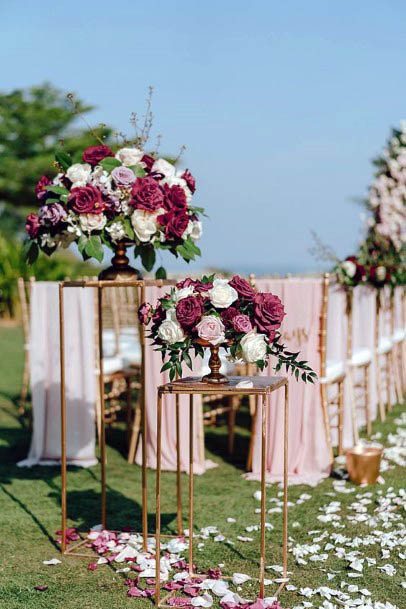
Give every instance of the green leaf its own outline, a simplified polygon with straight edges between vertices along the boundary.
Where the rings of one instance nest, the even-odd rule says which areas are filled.
[[[127,217],[122,220],[122,221],[126,234],[131,240],[135,239],[135,235],[134,230],[131,223],[130,219]]]
[[[183,354],[183,359],[191,371],[192,369],[192,361],[188,352],[186,351],[184,351]]]
[[[102,262],[104,254],[103,248],[100,237],[93,234],[88,240],[84,249],[85,253],[90,257],[95,258],[98,262]]]
[[[135,166],[130,166],[129,169],[131,169],[136,176],[137,177],[143,177],[146,175],[146,171],[141,167],[138,165],[133,165]]]
[[[72,160],[71,156],[67,152],[62,150],[58,150],[55,154],[55,159],[56,161],[65,172],[72,164]]]
[[[48,185],[47,187],[46,185],[46,190],[56,194],[65,195],[69,195],[69,190],[66,188],[61,186],[55,185]]]
[[[24,255],[26,262],[30,265],[34,263],[38,257],[39,253],[39,249],[38,244],[34,241],[29,241],[29,240],[24,243],[23,250]]]
[[[105,158],[101,160],[99,164],[103,167],[103,169],[109,173],[115,168],[121,166],[121,162],[117,159],[113,157],[105,157]]]
[[[163,279],[163,280],[167,278],[167,274],[165,268],[161,266],[156,270],[155,274],[155,278],[158,279]]]
[[[81,235],[78,241],[78,248],[79,252],[83,255],[83,253],[86,247],[88,240],[88,239],[85,235]]]
[[[172,368],[172,363],[173,362],[169,361],[162,366],[161,371],[162,372],[166,372],[164,371],[168,370]]]
[[[155,251],[153,247],[154,246],[146,246],[142,248],[141,253],[141,260],[144,267],[147,271],[151,271],[155,263],[156,257]]]

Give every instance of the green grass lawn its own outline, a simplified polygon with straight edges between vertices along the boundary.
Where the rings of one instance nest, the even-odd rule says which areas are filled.
[[[16,468],[15,463],[26,456],[29,444],[29,429],[18,418],[16,404],[22,372],[22,335],[18,328],[0,328],[0,601],[0,608],[88,609],[110,609],[152,605],[150,601],[127,598],[122,575],[116,574],[114,568],[101,566],[94,572],[87,570],[87,561],[65,557],[58,566],[44,566],[42,561],[59,556],[53,535],[60,525],[60,475],[57,467]],[[406,606],[401,582],[405,579],[399,548],[391,548],[389,557],[384,557],[378,544],[350,548],[336,540],[335,546],[360,552],[360,557],[376,559],[376,565],[365,566],[361,577],[351,579],[348,561],[335,555],[332,549],[324,550],[332,532],[363,540],[375,530],[392,533],[405,525],[400,519],[403,510],[396,499],[404,481],[402,468],[396,466],[384,473],[385,484],[361,489],[345,485],[353,491],[345,495],[336,491],[330,478],[315,488],[291,487],[289,499],[295,504],[289,509],[291,546],[310,543],[327,531],[327,536],[319,542],[321,553],[327,552],[328,560],[316,562],[305,557],[307,564],[298,565],[290,553],[291,584],[297,588],[327,586],[340,590],[342,581],[369,590],[374,601],[389,601],[400,608]],[[225,573],[241,572],[253,575],[257,572],[259,532],[246,532],[245,527],[259,523],[258,502],[253,496],[260,484],[245,481],[242,476],[248,441],[248,421],[244,411],[239,415],[235,458],[231,463],[225,452],[226,426],[206,431],[207,455],[220,466],[195,479],[195,532],[208,525],[216,526],[225,537],[226,541],[195,540],[205,545],[196,550],[196,563],[203,569],[223,563]],[[140,468],[126,463],[124,431],[119,427],[108,431],[108,528],[130,525],[140,530]],[[87,469],[70,468],[68,479],[68,510],[71,524],[84,529],[99,522],[99,467]],[[381,519],[373,526],[348,520],[346,516],[355,514],[353,503],[363,498],[371,501],[366,508],[371,515],[377,507],[377,501],[388,493],[395,496],[390,525],[387,529]],[[168,473],[163,475],[163,524],[166,531],[173,531],[176,523],[175,475]],[[268,535],[267,565],[281,565],[280,535],[281,531],[281,513],[268,514],[267,520],[276,527]],[[312,602],[314,607],[324,606],[319,593],[309,599],[292,589],[281,594],[282,607],[303,607],[303,602]],[[323,514],[320,507],[338,501],[339,529],[330,522],[322,523],[317,517]],[[401,408],[397,406],[384,425],[376,424],[374,430],[382,433],[384,438],[398,427]],[[149,512],[151,531],[153,526],[154,474],[149,472]],[[388,563],[394,565],[397,574],[390,576],[378,568]],[[268,489],[268,499],[277,498],[280,489],[275,484]],[[246,583],[240,594],[249,597],[252,584]],[[236,539],[240,535],[252,537],[254,541],[246,543]],[[296,505],[302,493],[308,493],[311,497]],[[43,593],[34,589],[37,585],[49,586]],[[184,499],[186,504],[187,479],[184,475]],[[236,523],[226,521],[229,517],[236,518]],[[277,576],[270,569],[269,578]],[[278,505],[270,500],[269,508]],[[350,597],[360,596],[355,590]],[[276,588],[269,586],[269,595]]]

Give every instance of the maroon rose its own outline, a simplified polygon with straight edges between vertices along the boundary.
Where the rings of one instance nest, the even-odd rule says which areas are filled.
[[[145,154],[144,155],[141,160],[141,161],[145,166],[146,171],[149,172],[151,171],[152,167],[155,162],[155,159],[151,155]]]
[[[189,222],[189,218],[187,214],[180,212],[168,212],[159,216],[158,215],[158,220],[161,225],[164,226],[165,231],[165,235],[167,239],[181,239],[187,227]]]
[[[181,176],[182,179],[184,179],[188,187],[192,194],[194,194],[196,189],[196,181],[194,177],[189,171],[190,170],[185,170],[185,171]]]
[[[176,283],[176,288],[178,289],[182,289],[188,287],[195,287],[197,283],[197,281],[191,278],[186,278]]]
[[[145,302],[139,307],[138,312],[138,318],[141,324],[145,325],[149,325],[148,324],[152,317],[152,305],[149,303]]]
[[[187,205],[186,195],[184,190],[181,186],[177,185],[169,186],[168,184],[164,184],[163,188],[164,198],[164,207],[169,211],[177,211],[186,209]]]
[[[227,326],[232,326],[232,324],[234,317],[240,314],[240,311],[235,307],[231,306],[221,312],[221,316],[223,323]]]
[[[162,207],[164,202],[164,196],[162,190],[157,181],[150,177],[145,177],[143,178],[137,178],[132,188],[132,200],[130,201],[130,205],[137,209],[141,209],[152,213]]]
[[[270,335],[270,330],[275,330],[279,328],[285,315],[284,307],[281,301],[277,296],[270,293],[257,293],[254,298],[254,320],[256,325],[260,331]]]
[[[352,262],[356,267],[356,271],[354,277],[352,278],[355,282],[359,282],[363,281],[366,276],[366,270],[364,266],[359,263],[357,258],[354,256],[349,256],[344,260]]]
[[[238,314],[233,317],[232,321],[232,325],[235,331],[241,333],[246,333],[250,332],[253,328],[251,321],[248,315],[242,314]]]
[[[27,216],[26,220],[25,229],[30,238],[33,239],[37,237],[39,231],[40,225],[39,218],[37,214],[32,213]]]
[[[96,146],[92,146],[85,149],[82,156],[83,161],[93,166],[97,165],[100,161],[107,157],[112,157],[115,155],[112,151],[108,146],[104,145],[100,145]]]
[[[214,283],[210,282],[205,283],[200,281],[196,281],[195,284],[195,291],[203,295],[204,296],[206,292],[207,292],[213,288],[213,284]]]
[[[179,301],[176,306],[176,315],[177,319],[181,326],[185,329],[189,329],[194,327],[200,320],[202,316],[203,312],[203,304],[200,298],[193,296],[187,296]]]
[[[253,300],[255,296],[256,292],[248,281],[240,276],[235,275],[228,284],[233,287],[237,292],[240,297],[244,299]]]
[[[37,183],[35,187],[35,193],[38,199],[42,199],[49,194],[47,190],[46,187],[52,183],[49,177],[45,175],[43,175]]]
[[[105,205],[100,190],[93,186],[89,185],[84,187],[76,187],[71,190],[68,200],[68,204],[77,214],[97,214],[103,212]]]

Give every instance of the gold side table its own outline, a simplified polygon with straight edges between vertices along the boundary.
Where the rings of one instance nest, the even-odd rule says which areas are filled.
[[[261,436],[261,479],[260,544],[259,598],[264,599],[265,559],[266,552],[265,533],[266,495],[266,459],[267,443],[266,439],[267,417],[271,393],[283,387],[285,392],[284,415],[283,500],[283,537],[282,541],[283,557],[283,581],[279,586],[275,594],[277,596],[283,588],[288,580],[287,576],[288,534],[288,413],[289,406],[288,387],[288,380],[284,377],[243,377],[229,377],[229,383],[221,384],[213,384],[202,382],[200,378],[189,377],[176,380],[159,387],[157,395],[157,458],[156,481],[156,559],[159,564],[161,545],[161,457],[162,415],[163,397],[168,394],[181,395],[189,395],[189,544],[188,567],[190,577],[202,577],[193,571],[193,542],[194,508],[193,453],[193,396],[214,394],[226,396],[236,395],[241,396],[254,396],[257,401],[257,406],[261,408],[262,419]],[[161,591],[160,570],[157,563],[156,577],[155,604],[161,607],[169,606],[164,603],[173,593],[168,594],[161,600],[160,595]]]

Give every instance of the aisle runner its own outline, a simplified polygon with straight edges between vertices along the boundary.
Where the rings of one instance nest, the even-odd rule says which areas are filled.
[[[31,320],[30,361],[33,425],[31,444],[27,459],[18,463],[19,466],[52,465],[59,463],[61,453],[60,446],[60,376],[59,353],[59,307],[58,286],[57,282],[37,282],[32,285],[31,300]],[[66,361],[67,453],[69,464],[86,467],[96,464],[95,451],[95,411],[96,389],[95,378],[94,321],[93,290],[65,289],[64,293],[65,311],[65,353],[70,354]]]
[[[168,373],[160,373],[162,362],[160,353],[153,350],[147,337],[145,364],[146,392],[147,449],[147,467],[156,468],[156,417],[157,387],[169,381]],[[162,422],[162,470],[176,471],[176,436],[175,413],[175,396],[166,395],[164,399]],[[200,396],[194,396],[194,474],[202,474],[209,468],[216,467],[216,464],[209,460],[205,460],[204,449],[204,436],[202,412],[202,401]],[[182,471],[189,472],[189,396],[180,396],[180,441],[181,465]],[[153,304],[168,291],[168,288],[147,287],[146,292],[146,300]],[[185,366],[183,372],[184,376],[197,375],[201,364],[201,358],[192,359],[192,363],[197,362],[193,373]],[[141,465],[141,443],[139,443],[136,458],[136,463]]]
[[[289,484],[305,484],[316,485],[320,480],[329,475],[329,457],[322,414],[319,385],[305,384],[290,378],[289,447]],[[286,343],[292,351],[301,351],[301,359],[307,359],[314,370],[319,371],[319,335],[322,294],[321,279],[305,279],[293,278],[288,280],[257,279],[256,286],[259,291],[269,291],[279,296],[284,303],[286,314],[281,330]],[[267,481],[281,481],[283,470],[283,422],[284,400],[283,390],[271,395],[271,405],[268,418],[267,449]],[[261,417],[259,412],[254,433],[253,460],[252,472],[246,475],[248,479],[259,479],[260,474],[261,426]],[[273,367],[268,367],[266,374],[274,375]]]

